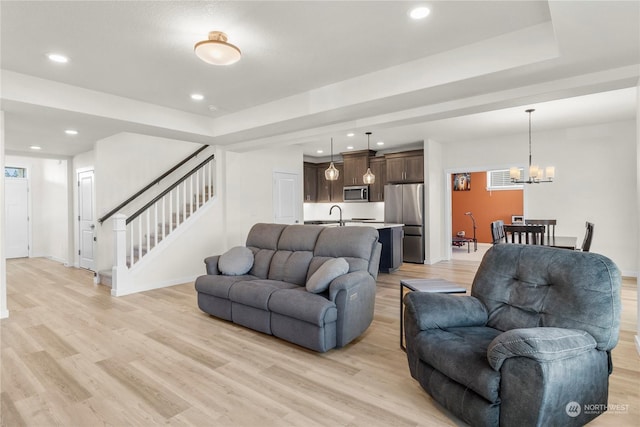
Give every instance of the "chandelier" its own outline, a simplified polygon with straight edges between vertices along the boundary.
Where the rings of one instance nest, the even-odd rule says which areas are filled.
[[[521,169],[518,167],[511,167],[509,171],[510,173],[510,178],[512,183],[524,184],[543,183],[552,183],[555,176],[555,167],[549,166],[545,168],[541,168],[537,165],[532,165],[531,142],[531,113],[535,111],[535,109],[528,109],[524,111],[529,114],[529,177],[526,181],[521,174]]]

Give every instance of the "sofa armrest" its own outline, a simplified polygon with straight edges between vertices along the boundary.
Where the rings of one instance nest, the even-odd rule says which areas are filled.
[[[211,256],[204,259],[204,262],[206,266],[206,271],[208,275],[219,275],[220,273],[218,269],[218,261],[220,257],[219,255],[214,255],[216,256]]]
[[[537,327],[535,328],[525,328],[509,330],[496,337],[490,344],[487,351],[487,356],[489,363],[495,371],[500,370],[506,359],[513,357],[524,357],[541,362],[547,362],[574,357],[580,354],[595,348],[597,343],[593,337],[585,331],[580,330],[548,327]]]
[[[345,274],[338,277],[331,282],[329,288],[329,299],[335,302],[336,297],[338,293],[342,290],[349,290],[354,288],[360,286],[363,281],[368,281],[372,279],[370,274],[366,271],[357,271]]]
[[[369,326],[373,319],[375,303],[376,285],[375,281],[368,271],[355,271],[338,277],[331,282],[329,289],[329,299],[335,303],[337,310],[336,333],[336,346],[341,348],[362,334]]]
[[[488,319],[488,311],[482,302],[473,296],[459,296],[440,293],[418,292],[411,292],[404,295],[405,311],[405,319],[415,324],[418,330],[436,329],[456,327],[484,326]]]

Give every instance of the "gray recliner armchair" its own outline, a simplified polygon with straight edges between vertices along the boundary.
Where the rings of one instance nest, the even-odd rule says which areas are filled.
[[[434,399],[462,420],[474,426],[560,426],[583,425],[606,410],[608,395],[608,378],[612,370],[610,353],[618,341],[621,303],[620,298],[621,274],[612,260],[600,255],[539,246],[510,244],[493,246],[484,257],[473,282],[470,296],[412,292],[405,296],[405,335],[408,361],[411,374]]]

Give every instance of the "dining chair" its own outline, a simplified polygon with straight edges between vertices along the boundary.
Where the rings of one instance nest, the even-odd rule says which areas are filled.
[[[506,243],[506,238],[504,230],[504,220],[496,220],[489,225],[491,226],[492,242],[494,245],[500,243]]]
[[[546,227],[546,233],[547,241],[550,241],[552,237],[555,237],[555,229],[557,220],[553,219],[525,219],[524,222],[527,225],[542,225]]]
[[[511,237],[510,243],[526,244],[539,245],[543,244],[545,231],[545,226],[541,225],[504,225],[504,232],[506,237],[506,241],[509,242],[509,234]]]
[[[582,244],[581,251],[585,252],[589,252],[593,236],[594,228],[594,224],[590,222],[587,221],[585,224],[586,230],[584,239]]]

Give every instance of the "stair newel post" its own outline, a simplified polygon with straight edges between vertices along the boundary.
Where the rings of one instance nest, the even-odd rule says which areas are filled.
[[[113,216],[114,246],[114,265],[112,269],[112,287],[111,294],[114,296],[122,295],[126,286],[126,277],[128,273],[126,262],[126,252],[127,248],[126,239],[126,222],[127,216],[123,214],[116,214]]]

